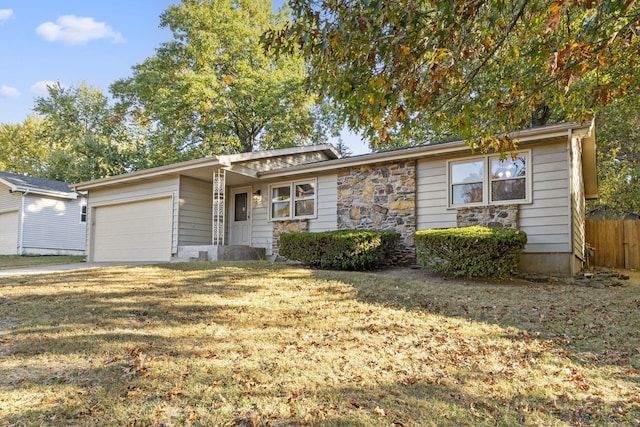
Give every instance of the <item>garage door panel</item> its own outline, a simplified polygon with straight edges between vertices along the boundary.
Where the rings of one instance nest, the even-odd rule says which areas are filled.
[[[13,255],[17,254],[18,228],[18,211],[13,211],[0,214],[0,255]]]
[[[118,205],[97,207],[95,211],[94,256],[94,261],[169,261],[171,254],[172,230],[172,202],[170,198],[152,200]]]

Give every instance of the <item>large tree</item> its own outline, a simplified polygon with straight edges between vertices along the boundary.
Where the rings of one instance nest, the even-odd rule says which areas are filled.
[[[599,124],[597,137],[598,145],[598,162],[599,196],[598,200],[589,203],[588,209],[598,209],[605,217],[616,219],[624,218],[627,213],[640,213],[640,109],[637,101],[638,93],[636,96],[618,100],[610,104],[599,112],[598,119]]]
[[[137,163],[141,156],[131,130],[120,115],[116,114],[108,99],[99,89],[93,88],[83,83],[76,87],[65,88],[58,84],[48,87],[48,95],[36,98],[34,110],[43,120],[34,136],[37,143],[48,149],[48,155],[39,175],[46,178],[70,182],[77,182],[100,178],[130,171],[138,167]]]
[[[153,56],[133,68],[133,77],[114,82],[111,89],[123,109],[149,126],[154,162],[161,163],[219,153],[248,151],[297,145],[310,142],[315,137],[312,110],[315,99],[304,90],[304,63],[299,56],[293,55],[276,59],[266,54],[260,42],[261,35],[269,28],[279,28],[284,21],[283,15],[274,15],[270,0],[185,0],[180,4],[169,7],[161,17],[161,26],[170,29],[174,39],[162,44]]]
[[[41,142],[38,137],[42,124],[42,120],[38,117],[34,115],[29,115],[22,124],[0,124],[0,171],[4,171],[37,177],[44,176],[47,161],[50,152],[46,145]]]
[[[466,138],[472,147],[510,149],[512,142],[506,135],[508,131],[545,122],[552,118],[581,120],[590,119],[597,107],[625,94],[639,83],[630,72],[640,59],[640,6],[632,0],[508,0],[498,1],[476,0],[291,0],[292,23],[284,29],[270,32],[266,38],[267,45],[278,53],[302,52],[309,65],[309,80],[318,91],[337,103],[352,129],[364,132],[375,145],[422,143],[451,135]]]

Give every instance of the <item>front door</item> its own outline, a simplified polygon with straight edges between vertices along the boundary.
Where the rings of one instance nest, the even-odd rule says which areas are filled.
[[[230,207],[229,212],[229,218],[230,230],[229,243],[232,245],[250,245],[251,203],[251,187],[236,188],[231,190],[229,203]]]

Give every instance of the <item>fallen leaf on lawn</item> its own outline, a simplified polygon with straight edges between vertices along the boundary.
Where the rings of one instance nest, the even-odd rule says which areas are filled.
[[[372,412],[377,415],[381,417],[385,417],[386,415],[385,411],[381,408],[377,406],[376,407]]]

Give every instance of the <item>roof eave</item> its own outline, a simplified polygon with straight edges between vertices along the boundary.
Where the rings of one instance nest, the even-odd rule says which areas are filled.
[[[24,194],[35,194],[39,195],[59,198],[63,198],[73,200],[78,198],[78,194],[74,192],[62,192],[40,189],[39,188],[27,187],[15,186],[14,188],[10,188],[12,192],[20,192]]]
[[[322,152],[332,159],[338,159],[340,156],[334,147],[329,144],[319,144],[317,145],[307,145],[277,149],[233,154],[219,156],[231,163],[243,162],[296,154],[301,154],[317,152]]]
[[[215,156],[187,161],[175,164],[167,165],[145,170],[138,171],[126,174],[73,184],[70,186],[77,191],[87,190],[139,180],[148,179],[169,175],[201,167],[230,167],[234,163],[256,160],[288,155],[318,152],[322,152],[331,159],[336,159],[340,156],[332,145],[328,144],[315,145],[292,147],[288,148],[245,153]]]
[[[164,176],[181,172],[199,167],[209,167],[224,166],[224,162],[220,162],[219,157],[207,157],[207,158],[192,160],[175,164],[167,165],[120,175],[95,180],[72,184],[71,187],[78,191],[125,183],[138,180],[149,179]]]
[[[430,156],[437,156],[458,153],[470,149],[463,139],[444,143],[420,146],[343,158],[304,165],[298,165],[278,170],[266,171],[259,174],[260,178],[273,178],[281,176],[301,175],[346,167],[351,167],[374,163],[411,159]],[[528,129],[508,134],[512,139],[516,139],[523,144],[532,143],[536,141],[556,138],[567,137],[572,133],[589,133],[591,128],[591,121],[587,124],[581,124],[573,122],[569,122],[556,125],[552,125]]]

